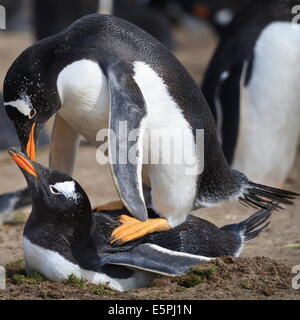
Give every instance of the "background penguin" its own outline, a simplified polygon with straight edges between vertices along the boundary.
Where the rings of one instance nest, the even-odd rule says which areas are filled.
[[[220,43],[213,57],[207,70],[202,88],[205,96],[215,116],[225,156],[232,167],[245,173],[249,178],[261,183],[279,186],[284,182],[294,161],[297,149],[300,131],[300,92],[299,88],[300,70],[297,66],[300,58],[300,29],[291,23],[295,16],[292,12],[292,8],[296,5],[300,5],[300,1],[265,0],[267,1],[251,1],[235,18]]]
[[[177,59],[158,41],[139,28],[117,17],[96,14],[84,17],[59,34],[42,40],[25,50],[13,63],[6,76],[4,84],[4,98],[6,111],[14,124],[23,150],[31,159],[35,159],[35,147],[39,132],[49,118],[56,114],[50,153],[50,166],[71,175],[78,147],[80,135],[96,146],[102,143],[96,140],[99,129],[111,129],[108,138],[110,166],[116,187],[124,204],[131,214],[139,220],[126,222],[113,233],[115,240],[129,241],[151,232],[166,230],[182,223],[194,208],[214,206],[227,201],[239,200],[254,207],[267,208],[272,202],[289,204],[297,194],[252,183],[241,173],[230,168],[225,159],[217,138],[214,121],[210,110],[197,85]],[[164,160],[161,143],[156,151],[149,147],[158,139],[173,139],[179,135],[185,139],[183,145],[172,144],[170,154],[178,155],[180,148],[188,152],[178,165],[172,157]],[[161,218],[149,220],[143,193],[143,184],[151,188],[151,200],[153,208]],[[159,159],[158,163],[143,165],[145,153]],[[136,139],[124,139],[124,122],[126,122],[126,132],[136,134]],[[199,129],[204,131],[204,145],[198,137]]]
[[[170,24],[166,16],[158,10],[145,6],[138,1],[122,0],[115,1],[111,0],[46,0],[42,1],[38,0],[34,0],[33,4],[34,20],[34,28],[38,40],[42,39],[60,32],[76,20],[88,14],[97,13],[95,12],[110,14],[120,17],[138,26],[149,33],[160,41],[169,48],[173,49],[175,45]]]
[[[151,7],[143,5],[137,1],[126,0],[118,1],[114,0],[113,3],[113,9],[111,13],[116,16],[120,17],[136,25],[144,30],[160,41],[162,43],[171,50],[175,48],[175,41],[173,35],[171,22],[168,19],[164,13]]]
[[[110,287],[119,290],[126,290],[146,286],[150,284],[154,274],[177,275],[187,272],[189,268],[216,257],[227,255],[239,256],[245,242],[253,239],[268,225],[267,221],[271,214],[271,209],[259,211],[246,220],[238,224],[229,225],[219,229],[209,222],[190,215],[185,223],[169,231],[152,234],[122,247],[115,246],[108,244],[108,240],[114,227],[120,224],[118,218],[121,213],[123,219],[133,219],[125,209],[108,211],[98,208],[97,212],[92,212],[88,197],[78,183],[66,175],[55,170],[46,168],[34,162],[15,150],[10,150],[10,154],[22,171],[28,184],[33,201],[32,211],[24,229],[23,242],[27,274],[37,271],[52,281],[60,281],[72,274],[95,283],[109,283]],[[156,214],[150,210],[149,214]]]
[[[163,12],[168,16],[171,21],[177,24],[187,16],[190,16],[195,18],[199,18],[209,22],[218,35],[222,35],[226,31],[227,27],[232,20],[235,14],[239,9],[242,5],[251,0],[188,0],[190,1],[182,0],[148,0],[147,4],[150,8],[154,8],[158,11]]]
[[[246,3],[253,0],[195,0],[196,4],[195,4],[193,9],[194,15],[204,19],[208,20],[211,25],[220,37],[227,32],[227,29],[235,15],[242,6]]]

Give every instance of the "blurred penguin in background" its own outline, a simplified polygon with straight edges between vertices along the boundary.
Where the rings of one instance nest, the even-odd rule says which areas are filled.
[[[244,172],[249,178],[261,183],[281,187],[287,177],[296,157],[300,131],[300,70],[299,66],[300,54],[300,26],[295,26],[292,22],[295,15],[291,12],[293,7],[300,4],[300,0],[267,0],[263,1],[253,0],[246,5],[235,17],[221,41],[211,61],[206,73],[202,89],[216,119],[220,139],[224,153],[230,165],[235,169]]]
[[[88,14],[97,12],[99,3],[99,0],[42,0],[44,1],[37,0],[33,0],[33,7],[34,27],[37,39],[39,40],[57,33],[61,31],[71,24],[77,19],[83,16]]]
[[[219,36],[222,36],[226,32],[228,27],[232,21],[235,15],[242,7],[243,5],[252,0],[201,0],[197,1],[195,0],[196,3],[193,8],[193,12],[195,16],[201,17],[207,19],[208,21]]]
[[[159,11],[153,8],[146,7],[144,3],[137,0],[56,0],[34,0],[34,24],[36,35],[39,40],[57,33],[61,31],[76,20],[85,15],[98,12],[100,13],[116,15],[138,26],[153,36],[168,47],[169,49],[173,49],[175,45],[171,29],[171,25],[166,16]]]
[[[173,22],[178,23],[182,18],[185,14],[208,21],[218,35],[222,35],[226,31],[228,26],[232,20],[237,11],[242,7],[242,5],[251,0],[180,0],[139,0],[145,2],[147,2],[149,6],[165,12],[166,14]]]
[[[14,31],[26,31],[30,30],[30,13],[29,15],[30,7],[28,1],[14,0],[1,0],[1,5],[5,7],[6,13],[6,28],[5,32]],[[17,145],[19,144],[17,135],[14,128],[9,120],[4,108],[2,95],[0,92],[0,150],[5,150],[13,145]],[[43,131],[41,135],[40,146],[46,145],[50,142],[45,132]]]

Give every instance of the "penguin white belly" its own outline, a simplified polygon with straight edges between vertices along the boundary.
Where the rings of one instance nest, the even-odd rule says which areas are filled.
[[[138,61],[133,64],[135,74],[134,78],[142,93],[146,104],[147,115],[142,121],[140,130],[145,137],[140,141],[143,145],[141,149],[144,158],[143,167],[144,176],[149,176],[150,183],[152,188],[152,202],[157,212],[168,220],[171,226],[175,226],[185,221],[187,215],[191,212],[196,192],[196,186],[198,171],[198,160],[195,154],[195,144],[192,131],[179,106],[170,94],[166,85],[163,80],[150,66],[143,62]],[[80,60],[69,65],[59,74],[57,82],[59,95],[63,106],[59,113],[71,126],[91,143],[97,146],[96,139],[97,132],[103,128],[108,128],[110,97],[107,80],[97,63],[89,60]],[[163,138],[162,147],[159,140]],[[180,143],[180,138],[185,141]]]
[[[138,61],[134,63],[134,78],[142,93],[146,103],[147,116],[143,119],[141,129],[144,134],[143,143],[143,156],[144,160],[143,173],[144,183],[148,178],[152,188],[151,194],[153,207],[161,216],[167,218],[170,225],[175,226],[185,221],[186,217],[191,211],[195,196],[199,163],[195,151],[195,144],[194,139],[190,125],[184,117],[180,107],[170,94],[167,86],[164,81],[150,66],[143,62]]]
[[[24,254],[26,267],[26,272],[29,274],[34,272],[38,272],[51,281],[58,282],[65,280],[72,274],[79,278],[81,278],[95,284],[103,284],[108,283],[109,287],[116,290],[123,291],[138,288],[145,287],[149,285],[153,279],[154,275],[148,272],[138,270],[134,270],[134,275],[127,279],[111,278],[105,274],[87,270],[80,268],[80,266],[69,261],[57,252],[43,248],[34,244],[24,236],[23,239]]]
[[[300,59],[300,30],[292,28],[292,24],[285,22],[274,22],[264,29],[256,43],[254,53],[254,61],[251,79],[246,87],[241,84],[240,119],[239,136],[234,158],[233,167],[243,172],[251,179],[257,182],[277,186],[282,184],[286,178],[295,158],[300,131],[300,68],[298,68]]]
[[[103,128],[108,128],[110,97],[107,79],[98,64],[93,61],[84,59],[82,60],[76,61],[65,67],[60,73],[58,77],[57,84],[59,94],[62,106],[59,113],[70,125],[93,145],[98,145],[96,141],[96,136],[98,131]]]

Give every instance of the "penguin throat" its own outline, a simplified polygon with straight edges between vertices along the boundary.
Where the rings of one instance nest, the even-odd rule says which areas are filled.
[[[75,212],[70,212],[67,210],[58,210],[47,208],[43,202],[41,205],[40,201],[33,200],[32,207],[32,211],[28,220],[27,223],[32,229],[50,228],[53,232],[60,234],[70,242],[77,242],[91,234],[94,227],[94,217],[91,209],[85,208],[81,209],[79,205]]]

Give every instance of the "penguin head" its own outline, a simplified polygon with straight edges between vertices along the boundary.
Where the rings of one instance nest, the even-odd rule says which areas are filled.
[[[45,218],[51,219],[52,222],[62,223],[66,225],[81,225],[82,227],[89,218],[92,212],[90,202],[87,195],[78,183],[67,175],[56,170],[47,168],[31,160],[22,153],[17,151],[14,149],[10,149],[9,154],[19,167],[24,175],[28,185],[28,187],[32,197],[32,211]]]
[[[60,106],[60,101],[56,86],[55,73],[51,68],[51,60],[53,57],[53,50],[45,50],[48,48],[46,39],[41,41],[25,50],[14,62],[7,73],[4,82],[3,91],[4,105],[8,116],[12,122],[17,132],[20,143],[23,153],[25,153],[33,160],[35,160],[35,152],[36,144],[40,131],[49,118],[56,113]]]

